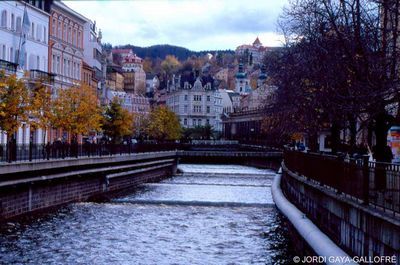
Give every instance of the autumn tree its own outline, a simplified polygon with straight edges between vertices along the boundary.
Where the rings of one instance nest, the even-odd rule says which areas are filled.
[[[6,132],[8,136],[9,141],[11,141],[14,135],[23,122],[26,122],[28,119],[29,97],[28,90],[24,83],[21,79],[17,79],[15,75],[6,76],[3,70],[0,73],[0,129]]]
[[[180,139],[181,135],[181,126],[178,118],[175,113],[165,106],[158,106],[153,109],[150,114],[148,119],[147,126],[147,132],[149,136],[153,138],[161,141],[168,140],[175,140]]]
[[[81,86],[76,86],[65,89],[60,89],[58,96],[54,103],[52,119],[53,127],[60,128],[70,133],[74,141],[76,141],[79,134],[86,134],[93,130],[99,131],[102,117],[101,115],[101,111],[95,91],[87,85],[83,85]]]
[[[53,102],[51,92],[51,88],[46,85],[46,80],[37,80],[34,84],[30,90],[29,115],[30,121],[29,121],[31,129],[31,133],[38,128],[43,129],[43,143],[45,142],[47,129],[51,128],[51,124],[53,112],[52,113]]]
[[[167,55],[164,61],[162,61],[161,66],[162,69],[167,76],[168,78],[180,68],[181,64],[177,58],[175,56],[171,55]]]
[[[103,113],[103,120],[102,129],[104,134],[112,139],[111,141],[114,143],[120,143],[124,136],[131,136],[133,133],[133,129],[134,119],[132,114],[127,110],[122,107],[120,100],[116,97],[114,97],[110,104],[105,107]]]

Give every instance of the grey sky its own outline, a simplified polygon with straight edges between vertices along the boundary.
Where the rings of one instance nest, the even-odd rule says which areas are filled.
[[[97,25],[103,32],[103,42],[108,42],[114,45],[129,44],[140,46],[149,46],[157,44],[170,44],[184,47],[194,50],[225,49],[234,49],[239,45],[252,43],[258,35],[263,44],[267,46],[277,46],[281,44],[283,38],[277,34],[276,22],[283,6],[287,4],[287,0],[199,0],[169,0],[106,1],[63,1],[69,6],[78,12],[91,19],[96,21]]]

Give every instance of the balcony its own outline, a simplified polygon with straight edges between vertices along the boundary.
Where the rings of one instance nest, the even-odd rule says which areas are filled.
[[[30,80],[34,81],[39,80],[51,85],[53,85],[55,80],[56,74],[50,73],[44,71],[38,70],[30,70],[29,73]]]
[[[0,59],[0,71],[3,70],[7,75],[16,74],[18,64],[14,63],[9,61],[3,60]]]

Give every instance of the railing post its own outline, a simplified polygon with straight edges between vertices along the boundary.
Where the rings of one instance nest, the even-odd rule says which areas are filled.
[[[363,158],[363,166],[362,170],[363,178],[363,204],[369,205],[369,172],[369,155],[364,155]]]
[[[32,156],[33,148],[33,144],[31,140],[29,143],[29,161],[32,161]]]

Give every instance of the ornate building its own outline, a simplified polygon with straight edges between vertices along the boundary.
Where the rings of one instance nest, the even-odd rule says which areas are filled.
[[[174,77],[172,83],[166,96],[166,103],[169,108],[176,113],[179,118],[181,125],[185,128],[191,128],[199,126],[211,125],[215,131],[222,131],[221,116],[223,109],[222,98],[218,90],[213,87],[213,79],[209,76],[199,77],[193,82],[192,77],[179,76],[178,78]]]
[[[264,56],[268,48],[263,46],[258,37],[255,40],[252,45],[245,44],[237,47],[235,52],[237,56],[241,56],[245,55],[253,57],[252,58],[252,63],[258,65],[256,64],[261,64]]]
[[[81,81],[82,62],[84,57],[84,44],[83,40],[84,30],[84,26],[87,21],[87,19],[64,4],[60,1],[54,1],[54,2],[51,8],[50,27],[49,50],[49,67],[52,73],[56,74],[55,85],[56,89],[61,88],[70,87],[74,85],[79,85]],[[54,94],[58,94],[56,90]]]

